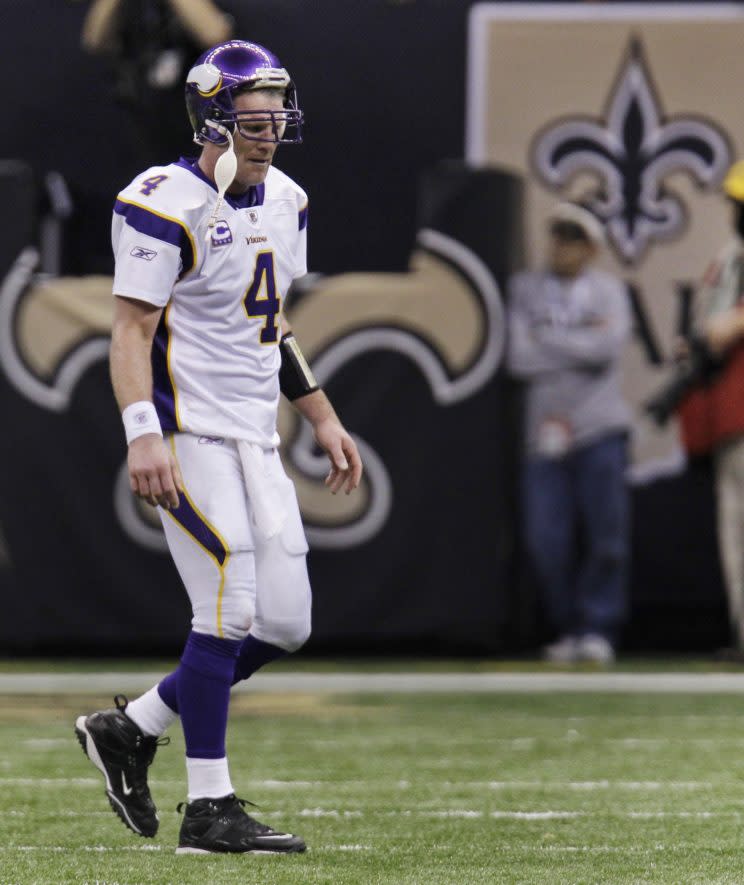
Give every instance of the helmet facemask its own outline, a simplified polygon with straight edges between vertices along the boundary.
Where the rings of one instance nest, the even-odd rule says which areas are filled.
[[[258,86],[242,86],[224,95],[230,104],[230,110],[220,108],[219,122],[231,127],[231,131],[248,140],[280,144],[292,144],[301,143],[303,114],[296,106],[296,97],[288,98],[286,89],[282,90],[276,87]],[[265,109],[236,111],[234,107],[233,98],[245,92],[283,93],[284,108],[280,110]]]

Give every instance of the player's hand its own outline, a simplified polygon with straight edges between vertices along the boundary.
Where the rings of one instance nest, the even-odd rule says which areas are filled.
[[[147,501],[154,506],[159,505],[168,510],[179,506],[179,493],[184,491],[182,476],[176,458],[168,448],[163,438],[159,434],[147,433],[133,440],[129,445],[128,465],[131,489],[135,495]]]
[[[345,493],[348,494],[359,486],[363,470],[361,458],[356,445],[353,439],[335,417],[328,417],[314,426],[314,436],[317,443],[326,453],[331,463],[331,468],[324,482],[335,495],[345,484]]]

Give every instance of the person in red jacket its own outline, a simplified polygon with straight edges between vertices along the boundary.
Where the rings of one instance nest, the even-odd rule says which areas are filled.
[[[714,455],[719,547],[727,595],[732,634],[732,647],[727,656],[744,661],[744,159],[732,165],[723,183],[723,190],[732,207],[733,236],[706,271],[700,296],[701,308],[695,331],[702,338],[711,354],[722,362],[723,368],[709,385],[696,388],[681,405],[680,416],[683,440],[689,453]]]

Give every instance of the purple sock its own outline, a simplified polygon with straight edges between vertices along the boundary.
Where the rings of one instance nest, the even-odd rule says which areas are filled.
[[[242,643],[235,668],[232,684],[245,680],[264,665],[287,654],[285,650],[249,635]],[[165,704],[175,712],[179,713],[178,696],[179,667],[162,679],[158,686],[158,693]]]
[[[177,669],[163,678],[157,687],[158,693],[161,699],[169,708],[178,714],[178,698],[177,694],[178,678],[180,668]]]
[[[241,640],[222,639],[191,631],[177,673],[177,699],[186,745],[186,756],[190,758],[217,759],[226,756],[225,741],[230,691]]]
[[[248,678],[264,665],[287,654],[286,651],[274,645],[258,639],[249,634],[242,642],[236,664],[232,684]]]

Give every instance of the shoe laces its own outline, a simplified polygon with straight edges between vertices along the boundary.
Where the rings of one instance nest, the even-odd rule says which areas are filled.
[[[216,805],[221,806],[220,811],[225,810],[225,807],[237,805],[243,809],[247,805],[259,810],[259,806],[249,800],[237,797],[234,793],[219,799],[209,799]],[[188,806],[189,802],[178,802],[176,809],[179,814]]]
[[[157,737],[145,735],[140,732],[136,737],[133,750],[129,755],[128,762],[133,769],[142,766],[146,769],[151,765],[158,747],[169,745],[170,737],[165,736]],[[126,717],[126,708],[129,702],[127,696],[122,694],[116,694],[114,698],[115,708]],[[132,724],[139,730],[134,722]]]
[[[259,809],[258,805],[248,800],[234,796],[233,797],[234,802],[241,806],[243,808],[248,805],[254,808]]]
[[[137,738],[134,748],[127,755],[127,764],[130,782],[136,793],[149,795],[149,789],[147,783],[147,769],[151,765],[157,748],[170,743],[170,737],[162,737],[158,738],[147,736]]]
[[[170,742],[170,737],[166,736],[156,737],[144,736],[137,738],[135,752],[137,757],[135,764],[145,768],[145,769],[151,765],[158,747],[167,746]]]
[[[254,835],[264,835],[273,832],[271,827],[264,824],[245,812],[245,806],[248,805],[254,808],[259,808],[256,804],[248,800],[243,799],[233,795],[226,797],[229,801],[224,809],[229,815],[231,811],[237,826],[241,831]]]

